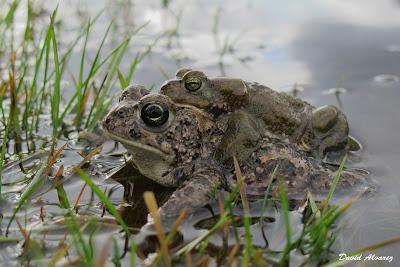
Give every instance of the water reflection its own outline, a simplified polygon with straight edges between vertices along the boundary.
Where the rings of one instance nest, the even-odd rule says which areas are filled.
[[[173,188],[168,188],[160,185],[147,178],[142,176],[131,164],[127,164],[125,167],[113,175],[112,179],[122,184],[124,188],[124,198],[125,204],[120,206],[120,212],[126,223],[130,226],[135,228],[139,228],[147,222],[147,217],[148,211],[144,202],[143,195],[145,191],[152,191],[156,198],[158,205],[162,205],[170,196],[174,190]]]
[[[393,226],[398,220],[398,211],[400,207],[398,196],[398,190],[394,190],[393,186],[398,187],[399,183],[396,167],[399,163],[399,158],[396,152],[400,149],[400,144],[395,133],[400,130],[400,120],[397,115],[399,110],[397,104],[400,94],[399,90],[398,77],[390,73],[397,73],[400,66],[400,55],[386,52],[385,48],[388,43],[398,43],[400,38],[392,28],[376,28],[376,26],[352,25],[339,23],[335,24],[321,24],[312,23],[303,25],[303,30],[298,34],[291,47],[293,57],[302,61],[312,74],[310,83],[314,89],[307,94],[317,103],[325,103],[334,100],[328,96],[320,96],[319,91],[337,82],[338,77],[344,77],[341,81],[341,85],[348,89],[348,93],[341,98],[343,108],[348,116],[353,134],[360,138],[365,148],[360,165],[372,171],[372,175],[379,184],[379,190],[373,198],[368,200],[364,199],[355,205],[349,211],[342,222],[344,229],[341,233],[339,250],[347,251],[398,235],[400,231],[394,230]],[[386,248],[383,253],[393,253],[399,249],[399,245]],[[384,75],[378,75],[382,73],[389,73]]]

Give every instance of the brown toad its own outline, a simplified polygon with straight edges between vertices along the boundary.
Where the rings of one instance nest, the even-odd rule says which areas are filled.
[[[335,168],[309,156],[294,143],[272,138],[265,132],[265,122],[240,110],[232,113],[228,120],[223,123],[214,119],[209,113],[195,107],[176,104],[167,95],[140,93],[130,94],[134,97],[123,97],[121,101],[104,119],[103,128],[111,138],[122,143],[132,155],[133,162],[143,175],[163,185],[177,188],[171,197],[159,210],[163,218],[174,217],[184,208],[191,210],[207,205],[217,190],[223,188],[229,191],[236,182],[235,173],[231,163],[232,155],[236,156],[246,180],[248,194],[255,197],[262,197],[274,168],[278,165],[277,176],[284,180],[288,196],[292,198],[303,195],[307,191],[323,193],[329,190],[331,180],[335,174]],[[361,173],[345,169],[338,184],[338,189],[344,191],[362,183],[364,178]],[[226,136],[234,136],[235,144],[226,143]],[[275,180],[272,184],[272,192],[276,192],[277,183]],[[225,122],[231,126],[225,127]]]
[[[216,118],[221,119],[236,110],[244,110],[250,114],[264,120],[267,130],[279,138],[287,138],[292,142],[299,144],[301,149],[321,158],[331,151],[342,151],[339,155],[343,155],[349,146],[353,145],[353,149],[357,149],[357,144],[349,136],[349,126],[345,115],[337,107],[329,105],[316,108],[304,101],[284,93],[277,92],[265,86],[254,83],[246,82],[240,79],[234,79],[222,77],[218,78],[209,78],[203,72],[187,69],[180,69],[176,74],[176,78],[168,81],[162,85],[160,92],[168,96],[176,103],[191,105],[204,110],[211,114]]]

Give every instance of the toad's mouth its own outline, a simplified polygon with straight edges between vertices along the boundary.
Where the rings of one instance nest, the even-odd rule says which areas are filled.
[[[105,131],[108,136],[112,139],[121,143],[131,154],[133,163],[137,168],[141,174],[165,186],[176,186],[175,181],[167,178],[166,176],[173,170],[175,161],[175,157],[160,150],[152,146],[130,140],[124,138],[109,132]]]
[[[165,161],[171,163],[171,165],[174,161],[175,157],[172,155],[168,154],[157,148],[150,145],[145,144],[131,140],[129,140],[114,134],[104,129],[104,131],[108,137],[123,144],[131,153],[135,151],[145,151],[150,154],[152,154],[161,158]]]

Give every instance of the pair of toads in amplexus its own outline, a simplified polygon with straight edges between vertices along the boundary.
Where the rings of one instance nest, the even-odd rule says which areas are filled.
[[[239,179],[233,162],[237,162],[245,183],[246,194],[251,199],[263,198],[269,183],[271,196],[279,196],[278,187],[280,179],[284,186],[289,199],[302,199],[306,193],[323,194],[329,192],[332,181],[344,156],[360,149],[358,142],[349,135],[349,126],[345,114],[337,107],[330,105],[321,106],[317,108],[302,100],[285,93],[275,91],[265,86],[236,79],[223,77],[209,78],[203,72],[189,69],[179,69],[174,79],[166,81],[156,93],[151,92],[141,85],[133,85],[123,90],[118,103],[102,121],[103,129],[110,138],[123,144],[131,155],[133,163],[141,174],[165,186],[177,189],[158,211],[162,219],[176,217],[184,208],[188,214],[208,204],[220,189],[231,191]],[[337,194],[344,194],[365,186],[367,174],[364,170],[344,168],[336,188]],[[275,169],[275,179],[270,183],[271,176]]]

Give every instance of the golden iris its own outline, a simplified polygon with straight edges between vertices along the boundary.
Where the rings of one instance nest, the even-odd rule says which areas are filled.
[[[197,77],[190,77],[185,80],[185,88],[190,91],[196,91],[201,88],[202,83],[201,79]]]

